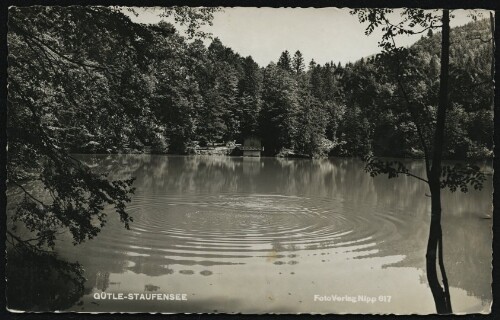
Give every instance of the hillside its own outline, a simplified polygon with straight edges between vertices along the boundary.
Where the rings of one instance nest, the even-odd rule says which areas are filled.
[[[323,156],[358,156],[372,153],[382,156],[405,157],[422,157],[422,152],[415,137],[415,127],[402,98],[396,80],[399,74],[414,104],[419,108],[422,118],[432,126],[433,111],[436,105],[439,67],[439,34],[424,37],[397,59],[380,55],[342,66],[334,63],[319,64],[304,61],[301,52],[284,51],[276,61],[261,69],[251,57],[242,57],[215,38],[207,48],[200,39],[189,43],[170,24],[146,25],[136,24],[121,13],[107,8],[89,8],[84,15],[54,7],[38,15],[36,7],[15,11],[12,17],[32,21],[25,27],[52,48],[48,54],[40,43],[11,28],[9,35],[9,83],[26,89],[22,95],[11,89],[9,122],[12,127],[30,127],[30,110],[23,101],[32,99],[42,126],[53,138],[59,148],[70,152],[87,153],[145,152],[185,154],[213,144],[242,143],[246,137],[259,136],[268,155]],[[491,157],[493,87],[491,81],[491,43],[485,42],[489,34],[489,20],[481,20],[452,30],[451,75],[451,106],[447,131],[446,157],[456,159]],[[69,37],[62,31],[68,28],[86,30]],[[25,133],[19,132],[20,141],[26,138]],[[11,144],[17,140],[13,130]],[[100,21],[105,16],[113,22]],[[44,88],[36,92],[27,88]]]

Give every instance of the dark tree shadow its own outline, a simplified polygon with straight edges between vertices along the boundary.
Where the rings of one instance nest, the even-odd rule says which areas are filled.
[[[63,310],[75,305],[84,294],[84,286],[85,280],[82,267],[77,263],[71,263],[58,259],[55,253],[37,250],[25,245],[19,244],[8,249],[7,254],[6,276],[7,280],[7,307],[12,310],[35,311],[48,311]]]

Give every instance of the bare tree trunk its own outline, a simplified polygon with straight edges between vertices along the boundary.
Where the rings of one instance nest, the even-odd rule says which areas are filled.
[[[432,166],[428,178],[431,195],[431,222],[426,257],[427,278],[435,301],[436,307],[438,313],[451,313],[452,309],[447,278],[444,266],[442,248],[441,207],[441,190],[440,185],[441,167],[444,139],[444,134],[446,115],[446,110],[448,106],[449,68],[450,29],[449,24],[449,10],[443,10],[442,25],[441,69],[440,76],[439,101],[434,138],[432,161]],[[439,282],[437,271],[437,264],[438,260],[443,283],[444,289]]]
[[[444,268],[442,238],[441,215],[440,186],[438,185],[431,186],[431,208],[431,219],[429,236],[426,257],[426,262],[427,278],[436,306],[436,311],[440,314],[452,313],[452,309],[448,283],[446,273]],[[440,271],[442,278],[443,286],[439,283],[437,268],[439,262]]]

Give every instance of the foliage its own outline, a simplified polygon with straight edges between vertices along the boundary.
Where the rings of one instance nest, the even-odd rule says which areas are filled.
[[[459,167],[442,166],[444,142],[450,133],[445,130],[449,122],[445,117],[450,105],[449,95],[450,91],[450,9],[443,9],[441,15],[419,9],[405,9],[401,14],[402,22],[398,24],[392,24],[385,15],[392,13],[391,9],[356,9],[351,12],[357,14],[360,22],[369,22],[365,32],[368,36],[380,24],[384,24],[382,40],[378,44],[384,49],[384,53],[395,59],[396,72],[394,74],[399,90],[404,99],[411,120],[414,124],[424,156],[427,181],[413,174],[399,161],[383,161],[368,158],[366,168],[372,176],[382,173],[391,178],[404,174],[414,177],[427,183],[431,194],[431,218],[429,235],[426,254],[426,268],[427,278],[435,303],[437,312],[441,314],[452,313],[452,306],[448,281],[444,265],[441,220],[442,210],[440,189],[447,186],[454,192],[458,186],[462,192],[467,192],[469,183],[476,189],[481,188],[484,177],[477,167],[469,166],[465,168]],[[440,47],[440,66],[438,88],[435,96],[437,103],[426,104],[429,98],[424,95],[433,91],[425,89],[426,81],[418,79],[419,73],[416,67],[402,68],[401,55],[408,56],[406,49],[401,49],[396,46],[394,38],[396,34],[414,34],[414,25],[419,25],[424,28],[422,32],[433,28],[435,23],[439,23],[442,33]],[[439,265],[442,286],[438,278],[437,265]],[[407,90],[407,83],[416,80],[413,84]],[[429,106],[435,108],[436,112],[429,112]],[[409,78],[407,69],[412,74]],[[404,25],[408,23],[409,29]],[[417,90],[411,91],[415,86]]]
[[[268,155],[286,154],[305,157],[332,156],[423,157],[426,151],[421,142],[430,145],[434,125],[439,85],[439,32],[428,33],[436,23],[425,10],[405,11],[407,19],[391,26],[385,9],[373,10],[377,22],[372,27],[383,27],[387,35],[405,33],[411,21],[415,23],[414,29],[426,35],[409,48],[399,49],[390,46],[390,35],[381,40],[386,52],[344,65],[332,62],[321,65],[311,60],[306,70],[301,52],[297,50],[293,56],[286,50],[277,58],[277,62],[261,68],[251,57],[242,57],[216,38],[206,47],[199,37],[207,36],[197,27],[210,23],[216,8],[166,8],[162,15],[172,15],[187,28],[188,39],[184,37],[169,23],[146,25],[133,23],[123,12],[132,8],[83,7],[49,7],[11,8],[9,14],[9,99],[8,128],[9,140],[8,171],[9,185],[26,193],[14,216],[35,232],[38,244],[53,244],[57,229],[68,228],[77,243],[96,235],[106,220],[105,207],[112,207],[126,226],[132,220],[124,209],[133,191],[131,179],[113,181],[94,173],[72,157],[72,153],[116,153],[147,152],[180,154],[193,152],[200,146],[241,143],[248,137],[259,137]],[[492,157],[493,84],[491,80],[491,46],[488,21],[479,20],[451,31],[450,103],[444,150],[445,158],[459,160]],[[46,194],[35,194],[28,186],[32,180],[46,187]],[[462,190],[462,184],[454,177],[447,186]],[[360,11],[361,20],[372,19]]]
[[[479,106],[483,110],[489,110],[492,106],[492,85],[488,55],[488,41],[480,48],[473,48],[474,43],[468,43],[466,35],[488,33],[486,21],[475,22],[454,30],[451,36],[454,44],[449,51],[450,61],[450,73],[445,75],[451,84],[445,109],[448,114],[443,126],[443,147],[435,145],[437,131],[437,119],[438,93],[443,76],[439,72],[440,39],[431,32],[428,38],[423,38],[409,49],[396,47],[394,37],[399,34],[411,34],[420,33],[441,26],[441,16],[435,12],[416,9],[406,9],[401,12],[401,21],[393,25],[387,16],[393,11],[389,9],[373,9],[367,10],[355,9],[352,13],[357,14],[360,21],[368,23],[365,34],[370,35],[376,27],[381,27],[384,36],[379,44],[384,50],[382,54],[376,57],[374,63],[385,76],[382,83],[386,82],[390,86],[384,91],[376,93],[377,98],[385,96],[384,103],[390,107],[381,109],[382,115],[392,110],[393,118],[379,116],[377,123],[392,122],[393,126],[387,126],[386,136],[397,127],[404,128],[401,124],[410,124],[410,134],[419,138],[408,144],[400,137],[408,136],[408,131],[398,135],[400,147],[395,149],[404,150],[406,146],[419,145],[425,158],[428,181],[409,172],[401,162],[376,159],[372,154],[378,151],[367,152],[365,169],[373,175],[386,174],[390,179],[403,174],[415,177],[430,184],[439,180],[442,188],[448,187],[452,192],[458,189],[466,193],[469,187],[481,188],[485,175],[476,166],[441,166],[441,153],[447,159],[465,159],[475,157],[483,150],[480,146],[489,145],[488,140],[491,140],[491,132],[488,138],[482,136],[481,140],[472,141],[473,133],[467,130],[474,115],[473,110]],[[464,61],[474,62],[476,54],[482,57],[480,66],[471,70]],[[469,91],[479,83],[481,95],[474,99],[475,94]],[[380,105],[374,99],[369,105]],[[442,177],[433,179],[436,172]],[[394,117],[395,111],[399,111],[399,117]],[[417,33],[416,25],[422,29]],[[455,51],[461,51],[462,55],[457,55]],[[463,47],[468,48],[467,52],[462,51]],[[366,82],[363,87],[370,88]],[[480,69],[481,77],[477,74]],[[391,93],[398,92],[399,96]],[[440,169],[435,170],[436,164]],[[390,106],[395,105],[398,109]]]
[[[389,35],[381,41],[387,52],[344,65],[331,62],[320,65],[312,60],[306,71],[301,51],[297,50],[293,56],[286,50],[279,56],[276,66],[282,70],[283,85],[265,78],[267,68],[260,68],[251,57],[242,57],[215,38],[207,48],[199,39],[188,43],[172,25],[164,22],[150,26],[134,24],[118,10],[90,7],[87,15],[81,15],[80,8],[44,18],[54,20],[69,31],[79,26],[90,32],[76,32],[75,40],[64,35],[54,26],[40,26],[40,34],[30,29],[25,37],[18,32],[11,33],[9,42],[14,51],[24,53],[18,57],[11,56],[10,61],[23,63],[25,76],[18,79],[19,83],[36,80],[36,87],[51,85],[50,114],[42,116],[51,137],[55,136],[65,150],[72,152],[151,152],[183,154],[198,143],[203,146],[230,141],[242,142],[246,137],[260,135],[264,145],[274,145],[265,152],[275,154],[282,148],[289,148],[300,154],[350,156],[372,154],[379,156],[404,157],[422,157],[426,152],[420,145],[423,138],[430,145],[439,79],[439,32],[424,37],[408,49],[394,49]],[[489,22],[481,20],[452,30],[450,93],[451,107],[444,153],[448,159],[484,158],[492,155],[492,121],[493,85],[490,80],[491,58],[491,43],[487,42]],[[429,20],[430,11],[406,10],[400,23],[392,25],[387,17],[388,9],[375,9],[370,12],[380,21],[372,27],[381,26],[386,34],[417,33],[427,34],[437,22]],[[216,9],[196,13],[187,8],[179,9],[168,8],[162,14],[175,14],[178,21],[198,17],[192,28],[209,21]],[[73,53],[62,58],[49,50],[47,57],[40,54],[38,44],[29,40],[34,34],[57,40],[59,51]],[[276,141],[270,126],[275,121],[265,118],[272,115],[287,119],[286,133]],[[42,84],[30,71],[40,69],[40,75],[49,74],[55,81]],[[421,140],[417,133],[418,129],[411,119],[428,124],[421,128]],[[372,17],[362,10],[357,12],[363,22]],[[72,70],[72,75],[59,69],[61,61]],[[330,141],[328,150],[319,148],[323,139]],[[87,67],[66,60],[84,59]],[[37,96],[35,102],[49,96],[43,93]],[[282,94],[281,103],[270,95]],[[20,48],[15,45],[24,41],[30,45]],[[402,82],[406,91],[402,95],[398,87]],[[301,137],[298,131],[315,137]],[[188,37],[202,36],[193,31]],[[43,20],[33,17],[34,25]],[[414,28],[408,28],[411,20],[415,22]],[[290,103],[285,96],[296,102]]]
[[[263,80],[262,103],[262,107],[260,115],[260,126],[261,134],[264,138],[263,144],[266,151],[276,155],[283,147],[289,149],[293,148],[297,130],[297,116],[299,105],[298,96],[297,92],[298,88],[296,81],[289,72],[271,63],[264,71]]]
[[[298,50],[297,50],[294,55],[292,59],[291,66],[293,71],[297,74],[299,74],[304,71],[305,68],[304,61],[302,53]]]
[[[100,7],[11,7],[9,11],[9,70],[8,123],[9,147],[7,171],[9,188],[20,190],[23,195],[12,218],[23,223],[35,237],[26,241],[38,248],[46,246],[53,247],[58,233],[67,230],[72,236],[75,244],[96,236],[106,222],[107,206],[112,207],[126,228],[133,219],[126,211],[126,205],[134,191],[132,178],[112,180],[104,175],[94,173],[91,169],[71,155],[77,152],[119,152],[142,149],[147,145],[161,150],[166,145],[165,136],[169,132],[160,117],[156,96],[160,77],[151,61],[157,61],[163,68],[160,72],[169,68],[159,60],[161,49],[164,57],[181,53],[177,49],[185,43],[168,24],[150,27],[133,23],[119,9]],[[187,22],[193,10],[179,9],[175,16],[186,16]],[[185,89],[180,96],[189,95],[189,89]],[[186,86],[176,85],[176,93]],[[37,191],[37,185],[42,185],[44,192]],[[195,18],[205,17],[205,13]],[[180,97],[180,105],[185,97]]]
[[[471,164],[463,164],[459,163],[452,165],[442,165],[440,187],[443,189],[447,188],[452,192],[459,190],[464,193],[468,192],[470,187],[476,190],[481,190],[486,177],[484,172],[482,172],[478,166]],[[394,160],[385,160],[372,156],[367,156],[362,159],[365,161],[365,170],[373,177],[380,175],[386,175],[389,179],[398,177],[401,175],[406,175],[428,183],[426,179],[415,175],[406,167],[402,161]]]
[[[60,260],[53,252],[47,252],[38,250],[19,244],[17,244],[8,250],[7,255],[8,263],[6,267],[7,288],[6,289],[7,303],[8,309],[30,311],[45,311],[64,310],[76,304],[85,293],[84,284],[86,280],[84,276],[84,269],[77,263],[71,263]]]
[[[291,72],[292,70],[292,60],[288,51],[289,50],[284,50],[286,51],[283,51],[276,65],[286,71]]]
[[[449,188],[453,193],[458,189],[464,193],[468,192],[470,186],[477,190],[481,190],[484,182],[486,178],[484,173],[480,171],[480,168],[474,165],[469,164],[465,165],[459,163],[452,166],[446,165],[442,167],[441,188]]]

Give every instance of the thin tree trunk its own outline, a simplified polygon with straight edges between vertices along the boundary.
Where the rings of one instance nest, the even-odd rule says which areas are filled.
[[[426,262],[427,278],[436,306],[436,311],[440,314],[445,314],[452,313],[452,309],[450,296],[448,282],[444,266],[442,237],[441,216],[440,185],[438,184],[431,187],[431,219],[429,236],[426,257]],[[442,278],[443,286],[439,283],[437,268],[439,262],[440,271]]]
[[[495,71],[495,18],[492,12],[490,12],[490,22],[491,34],[492,52],[491,71],[491,80],[494,81]]]
[[[443,10],[442,25],[442,33],[441,66],[440,78],[439,99],[433,148],[432,161],[432,166],[428,178],[431,195],[431,219],[429,236],[427,248],[426,259],[427,278],[435,301],[437,312],[441,314],[452,312],[448,283],[443,260],[442,247],[441,210],[441,190],[440,185],[441,167],[444,139],[444,134],[446,115],[446,110],[448,106],[449,66],[450,33],[449,20],[449,10]],[[444,288],[440,285],[437,272],[438,249],[439,247],[439,261],[440,271],[443,281]]]

